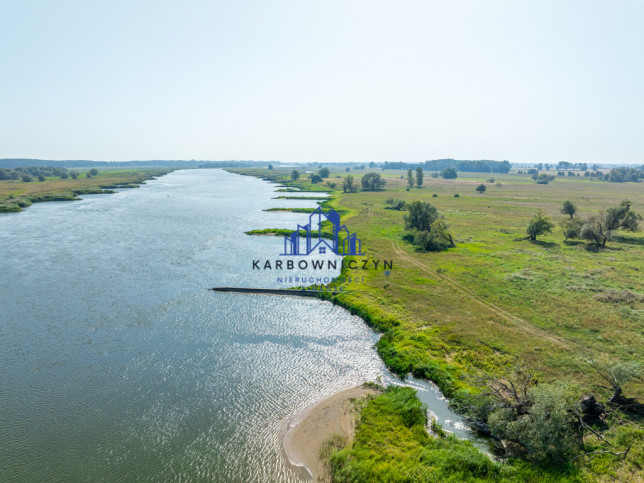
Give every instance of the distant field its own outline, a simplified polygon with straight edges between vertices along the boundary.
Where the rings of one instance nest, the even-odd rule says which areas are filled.
[[[131,169],[99,170],[99,174],[90,178],[86,178],[85,173],[90,170],[70,170],[78,173],[79,177],[75,180],[71,178],[63,179],[55,177],[48,177],[45,182],[40,182],[36,179],[33,181],[25,183],[20,180],[12,181],[0,181],[0,201],[6,200],[12,195],[15,197],[28,197],[34,195],[63,192],[81,189],[88,187],[94,187],[117,184],[142,182],[152,176],[160,176],[170,171],[166,169]]]
[[[387,287],[382,271],[365,271],[366,283],[352,287],[353,293],[338,295],[337,301],[368,317],[368,322],[387,333],[378,349],[390,368],[404,374],[421,367],[435,367],[443,390],[467,389],[467,382],[459,376],[479,370],[500,374],[525,363],[543,381],[564,381],[580,394],[592,394],[605,402],[612,392],[596,386],[602,382],[585,360],[603,355],[615,360],[642,362],[644,351],[644,296],[638,301],[607,302],[604,296],[610,290],[640,296],[644,295],[644,233],[622,233],[603,250],[593,252],[584,241],[565,242],[560,226],[534,243],[524,239],[529,219],[542,207],[556,223],[565,216],[559,213],[565,199],[577,204],[579,217],[590,216],[628,199],[633,202],[632,210],[644,216],[644,183],[611,183],[584,177],[560,177],[546,185],[538,185],[529,175],[460,173],[455,181],[425,175],[423,188],[407,190],[406,172],[374,170],[388,181],[383,191],[342,193],[340,176],[353,175],[358,182],[367,171],[333,172],[327,180],[338,184],[329,205],[348,211],[342,221],[361,238],[363,250],[369,258],[395,260]],[[384,209],[386,198],[428,201],[437,207],[451,227],[457,247],[441,253],[423,253],[404,240],[403,212]],[[643,444],[636,443],[627,462],[614,471],[625,478],[640,472],[633,462],[644,457]],[[623,441],[636,441],[644,432],[639,421],[622,426]],[[644,400],[644,383],[641,379],[626,384],[625,395]],[[606,472],[600,457],[591,463],[593,474]],[[484,182],[488,190],[483,194],[475,193],[475,187]],[[279,181],[279,173],[271,173],[272,178]]]

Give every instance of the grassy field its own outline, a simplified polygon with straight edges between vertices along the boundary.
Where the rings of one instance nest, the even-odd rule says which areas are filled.
[[[481,371],[502,375],[518,365],[525,365],[543,382],[562,381],[581,395],[592,394],[604,403],[612,392],[596,386],[603,383],[586,360],[602,356],[614,360],[641,362],[644,351],[644,303],[641,299],[620,301],[620,294],[644,295],[644,236],[640,233],[622,233],[602,251],[589,250],[586,242],[565,242],[560,227],[534,242],[525,239],[528,222],[538,209],[544,209],[556,223],[563,217],[559,212],[565,199],[576,203],[580,217],[595,214],[627,199],[633,201],[633,210],[644,215],[644,183],[605,183],[584,177],[559,177],[548,185],[537,185],[528,175],[459,173],[458,180],[446,180],[425,176],[424,187],[408,190],[404,172],[380,172],[388,182],[382,192],[333,193],[332,206],[346,211],[343,222],[361,238],[363,249],[369,258],[395,260],[388,287],[381,271],[365,271],[366,283],[336,298],[336,302],[363,316],[375,328],[385,332],[377,349],[389,367],[402,376],[410,372],[436,381],[444,393],[455,400],[474,390],[463,376]],[[605,434],[615,440],[616,452],[634,444],[626,461],[611,455],[602,455],[580,464],[580,478],[641,480],[644,454],[642,419],[616,412],[616,422]],[[403,212],[384,209],[386,198],[427,201],[435,205],[449,222],[457,247],[441,253],[423,253],[404,240]],[[640,378],[624,386],[624,395],[644,399],[644,384]],[[256,169],[252,174],[282,182],[287,173]],[[341,186],[340,176],[351,174],[358,179],[368,171],[331,173],[329,180]],[[485,194],[477,194],[474,188],[481,183],[488,185]],[[486,183],[492,175],[495,182]]]
[[[31,182],[13,181],[0,181],[0,211],[14,211],[9,207],[15,203],[11,200],[19,199],[28,200],[27,203],[43,201],[72,200],[79,194],[109,192],[103,188],[118,187],[125,187],[136,188],[148,179],[166,174],[172,170],[155,168],[153,169],[124,169],[99,171],[98,175],[87,178],[85,170],[72,170],[79,175],[77,179],[70,178],[49,177],[43,182],[36,180]]]

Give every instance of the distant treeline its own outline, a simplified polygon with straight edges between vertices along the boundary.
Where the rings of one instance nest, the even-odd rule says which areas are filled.
[[[230,160],[226,161],[166,160],[132,161],[101,161],[79,160],[67,160],[61,161],[34,159],[25,159],[17,158],[15,159],[0,159],[0,168],[39,167],[52,167],[67,168],[90,167],[153,167],[157,166],[179,168],[186,168],[190,167],[195,168],[204,167],[208,168],[225,167],[266,166],[270,163],[279,165],[279,161],[252,161]]]
[[[428,171],[441,171],[447,168],[453,168],[458,171],[465,172],[481,172],[506,173],[510,171],[511,167],[510,161],[474,160],[437,159],[439,160],[426,161],[423,163],[385,162],[382,169],[388,169],[403,170],[414,169],[419,166]]]

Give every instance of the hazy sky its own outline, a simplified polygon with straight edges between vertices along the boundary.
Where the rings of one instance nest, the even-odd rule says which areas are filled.
[[[565,0],[459,1],[303,1],[138,1],[62,1],[0,0],[0,157],[111,160],[150,159],[258,159],[290,162],[395,160],[418,161],[445,157],[533,162],[572,161],[644,163],[644,1],[569,1]]]

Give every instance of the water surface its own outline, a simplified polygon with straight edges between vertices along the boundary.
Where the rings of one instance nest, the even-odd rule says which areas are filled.
[[[252,271],[252,259],[277,259],[283,245],[281,238],[245,236],[243,231],[273,227],[295,228],[304,215],[291,213],[266,213],[261,210],[275,206],[294,206],[275,199],[275,186],[259,179],[234,175],[220,170],[180,170],[140,187],[109,195],[84,196],[83,201],[36,204],[19,214],[0,215],[0,448],[1,480],[38,481],[297,481],[301,477],[288,466],[280,444],[290,419],[309,405],[337,391],[382,376],[391,381],[373,347],[375,336],[360,319],[329,303],[313,299],[217,293],[205,290],[213,286],[276,287],[275,272]],[[316,206],[316,202],[301,200],[296,206]],[[429,388],[418,383],[421,394]]]

